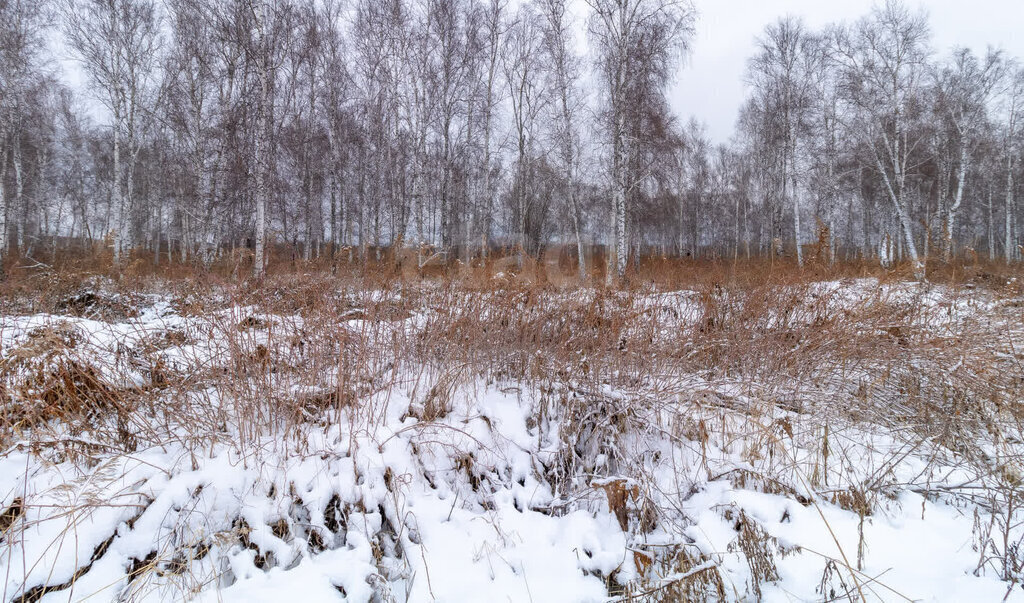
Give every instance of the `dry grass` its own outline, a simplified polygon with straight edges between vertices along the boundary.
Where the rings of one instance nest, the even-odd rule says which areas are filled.
[[[627,532],[640,534],[686,520],[679,494],[706,480],[729,479],[737,486],[790,496],[809,506],[821,500],[868,517],[899,488],[969,500],[991,511],[989,525],[978,525],[979,569],[996,567],[1005,580],[1018,580],[1024,560],[1014,536],[1022,500],[1022,461],[1006,443],[1021,444],[1024,384],[1019,324],[1024,324],[1024,291],[1015,273],[993,264],[932,267],[932,285],[908,285],[904,274],[858,264],[800,269],[782,262],[643,261],[622,287],[557,288],[540,270],[525,279],[504,271],[500,261],[409,278],[388,259],[372,266],[301,264],[277,257],[261,284],[232,279],[247,272],[240,261],[200,270],[189,266],[155,267],[140,259],[120,274],[93,256],[91,264],[64,258],[57,268],[14,270],[0,288],[0,306],[6,314],[47,312],[131,324],[147,294],[161,294],[179,315],[197,318],[198,328],[131,333],[121,359],[101,363],[74,326],[57,320],[34,331],[0,356],[0,447],[27,446],[51,460],[79,459],[96,464],[107,449],[125,452],[177,442],[195,452],[225,440],[229,430],[244,458],[260,452],[249,448],[268,435],[301,450],[307,430],[348,421],[354,430],[382,422],[393,388],[414,391],[408,413],[424,425],[444,420],[460,392],[476,383],[541,391],[532,420],[542,435],[552,421],[561,423],[559,456],[540,470],[560,501],[596,495]],[[636,574],[674,577],[655,589],[641,580],[624,588],[607,575],[610,594],[659,600],[727,599],[726,585],[711,558],[682,546],[638,552]],[[700,450],[702,467],[685,469],[690,481],[671,490],[654,482],[633,444],[646,434],[666,434]],[[750,594],[759,596],[761,583],[777,579],[773,557],[784,553],[743,510],[728,510],[739,534],[736,551],[750,563]],[[959,490],[931,488],[926,478],[898,484],[892,468],[910,451],[960,468],[972,478]],[[860,552],[849,551],[845,559],[829,560],[822,578],[822,597],[858,597]],[[869,462],[870,472],[854,472],[857,434],[878,429],[897,434],[901,446]],[[179,573],[207,544],[195,543],[139,562],[132,574]],[[740,450],[753,469],[712,476],[709,458],[723,450]],[[461,456],[457,466],[474,485],[501,478]],[[866,275],[890,286],[850,300],[844,297]],[[25,510],[20,498],[0,513],[0,525],[6,533]],[[314,549],[329,547],[334,535],[308,530],[299,535]],[[258,549],[242,528],[228,538]],[[337,504],[329,517],[336,524],[350,512]],[[211,355],[190,351],[197,340],[217,351]],[[824,279],[849,279],[842,288],[821,285]],[[168,348],[182,351],[175,365],[165,361]],[[284,523],[280,538],[296,538]]]

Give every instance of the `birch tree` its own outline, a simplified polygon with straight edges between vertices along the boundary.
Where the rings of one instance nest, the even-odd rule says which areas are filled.
[[[636,141],[630,135],[631,123],[651,100],[663,100],[675,71],[677,59],[686,48],[693,31],[694,9],[686,0],[586,0],[591,12],[589,28],[606,103],[605,121],[611,156],[611,237],[613,248],[608,276],[622,278],[625,274],[630,245],[627,230],[628,215],[627,198],[640,179],[640,174],[629,173]],[[656,98],[637,98],[638,94],[649,94]]]
[[[110,230],[114,235],[114,260],[119,263],[122,253],[133,246],[131,217],[126,202],[131,200],[131,192],[125,190],[125,167],[130,178],[126,185],[131,188],[138,143],[136,136],[146,88],[153,76],[153,62],[159,41],[160,24],[155,1],[150,0],[63,0],[62,10],[65,37],[85,69],[102,102],[111,113],[112,151],[113,160],[110,211]]]
[[[1019,248],[1015,245],[1014,232],[1015,198],[1014,194],[1015,186],[1014,174],[1016,167],[1016,159],[1021,149],[1021,137],[1024,132],[1024,85],[1024,67],[1013,64],[1008,79],[1005,93],[1005,115],[1002,127],[1002,151],[1005,163],[1006,175],[1004,194],[1004,259],[1007,264],[1018,258]]]
[[[253,163],[255,174],[255,220],[253,277],[259,279],[265,275],[265,254],[268,200],[270,195],[269,185],[270,171],[270,140],[272,115],[274,67],[270,42],[270,13],[269,0],[253,0],[251,4],[254,20],[254,31],[255,37],[252,52],[259,85],[259,93],[255,123],[256,130]]]
[[[488,240],[493,220],[493,211],[495,199],[495,188],[492,143],[496,107],[504,97],[504,87],[499,85],[500,71],[500,59],[503,48],[506,6],[506,0],[489,0],[486,9],[484,21],[485,51],[485,77],[480,100],[483,123],[481,135],[483,142],[483,155],[482,159],[483,181],[478,204],[480,213],[481,252],[486,254]]]
[[[913,13],[897,0],[887,0],[885,5],[877,7],[853,26],[836,30],[834,49],[843,80],[844,98],[850,107],[847,131],[859,138],[868,155],[869,164],[875,169],[896,217],[905,249],[917,276],[923,277],[924,269],[915,240],[910,204],[910,176],[923,149],[924,132],[921,127],[924,79],[927,68],[929,30],[925,13]]]
[[[255,72],[257,91],[253,124],[254,130],[254,140],[252,161],[253,179],[253,196],[255,203],[254,252],[253,276],[258,279],[265,275],[265,250],[267,242],[268,210],[273,184],[273,158],[276,150],[274,132],[277,73],[291,42],[294,25],[292,18],[293,7],[289,0],[246,0],[251,17],[251,41],[247,49],[247,61]]]
[[[317,76],[321,90],[318,110],[325,124],[329,153],[327,172],[329,199],[329,237],[332,255],[339,244],[348,243],[343,233],[348,213],[343,179],[344,169],[352,139],[353,121],[351,113],[351,77],[345,57],[345,40],[341,24],[342,4],[337,0],[325,0],[318,9],[314,9],[321,33],[319,69]]]
[[[965,186],[977,146],[983,137],[992,97],[1003,76],[1004,60],[1000,51],[990,49],[984,59],[980,60],[967,48],[956,48],[950,63],[940,68],[935,75],[936,109],[955,150],[956,182],[951,196],[945,190],[941,191],[942,253],[945,260],[950,261],[953,253],[953,239],[956,220],[963,203]]]
[[[512,135],[514,140],[516,173],[513,182],[512,233],[515,237],[519,253],[525,253],[528,246],[528,233],[533,192],[533,155],[537,132],[537,120],[544,108],[546,97],[542,76],[541,34],[532,5],[523,5],[510,29],[507,49],[504,59],[504,71],[507,84],[512,116]]]
[[[544,50],[550,63],[554,99],[553,124],[553,134],[562,170],[577,251],[579,279],[586,280],[587,270],[582,233],[583,218],[579,195],[580,139],[578,129],[578,117],[581,112],[581,104],[578,91],[579,69],[579,59],[572,50],[573,42],[570,20],[567,11],[565,0],[540,0],[539,9],[544,20],[543,33]]]
[[[45,49],[46,20],[51,16],[49,2],[32,0],[7,0],[0,3],[0,277],[3,277],[3,264],[11,242],[9,237],[13,229],[16,235],[15,244],[20,249],[25,227],[24,218],[28,214],[24,196],[25,166],[22,150],[26,139],[38,113],[38,93],[45,85],[46,78],[44,53]],[[14,198],[9,200],[5,184],[9,163],[15,171]]]
[[[173,220],[178,226],[183,261],[197,249],[205,263],[212,260],[216,237],[211,211],[217,203],[217,164],[212,161],[218,110],[224,110],[229,100],[222,98],[218,109],[217,88],[231,78],[217,69],[214,31],[218,15],[205,0],[172,0],[168,3],[174,34],[170,46],[165,73],[168,96],[166,108],[167,121],[188,157],[187,163],[190,180],[182,195],[175,195],[176,207],[172,208]]]
[[[760,98],[763,126],[769,134],[766,140],[778,152],[780,193],[783,202],[791,204],[794,235],[794,243],[798,265],[802,265],[800,192],[805,188],[797,156],[809,136],[812,116],[818,96],[820,79],[825,57],[823,46],[818,37],[810,33],[798,18],[786,17],[767,27],[758,44],[758,51],[749,64],[747,76]]]

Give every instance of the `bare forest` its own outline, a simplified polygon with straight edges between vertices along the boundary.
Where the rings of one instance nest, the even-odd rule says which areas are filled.
[[[1024,60],[999,48],[937,45],[928,12],[914,1],[880,0],[858,17],[818,27],[796,14],[764,23],[744,67],[742,104],[728,140],[714,140],[700,115],[679,114],[674,96],[700,37],[702,0],[0,0],[0,603],[76,601],[554,601],[1024,601],[1024,110]],[[1023,17],[1010,1],[1003,20]]]
[[[555,247],[575,258],[602,257],[619,277],[641,256],[743,258],[785,255],[802,263],[806,246],[825,241],[830,258],[917,262],[979,256],[1013,262],[1020,258],[1019,204],[1024,76],[1017,59],[992,48],[981,56],[965,48],[932,49],[927,15],[897,2],[881,5],[859,20],[814,31],[792,16],[766,26],[746,72],[750,93],[728,144],[712,144],[698,119],[671,114],[665,95],[692,38],[696,9],[683,1],[530,1],[422,0],[418,1],[9,0],[3,3],[0,111],[0,249],[5,256],[43,262],[59,251],[103,244],[119,262],[144,255],[159,262],[210,263],[229,255],[244,256],[255,274],[263,272],[270,246],[303,258],[378,259],[385,250],[417,249],[417,259],[470,260],[501,250],[535,256]],[[56,76],[59,56],[80,66],[83,83],[73,88]]]

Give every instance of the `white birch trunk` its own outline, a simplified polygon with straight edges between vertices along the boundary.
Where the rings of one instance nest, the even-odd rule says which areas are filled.
[[[960,155],[960,163],[957,176],[958,180],[953,202],[948,209],[945,222],[943,226],[943,234],[944,238],[943,245],[943,250],[944,258],[947,262],[952,259],[953,251],[953,236],[956,217],[962,203],[966,177],[968,169],[968,158],[967,149],[965,144],[961,144]]]
[[[1015,259],[1015,246],[1013,245],[1012,228],[1012,219],[1014,208],[1014,200],[1013,157],[1012,154],[1008,157],[1007,164],[1007,178],[1005,196],[1005,218],[1004,241],[1004,260],[1008,264]]]
[[[267,48],[267,5],[265,1],[260,4],[261,13],[259,26],[261,30],[260,38],[261,54],[258,70],[260,89],[259,109],[257,115],[257,129],[254,160],[256,172],[255,195],[256,207],[253,276],[259,280],[265,275],[266,212],[269,194],[268,183],[269,162],[268,135],[270,128],[270,97],[269,48]]]
[[[628,187],[626,169],[626,153],[624,137],[624,118],[620,115],[617,119],[617,128],[613,164],[614,180],[614,189],[612,199],[612,207],[614,236],[615,276],[620,279],[625,276],[628,256],[628,245],[626,223],[626,196]]]
[[[113,145],[113,181],[111,199],[111,207],[114,214],[113,219],[114,236],[113,243],[113,255],[115,265],[120,265],[123,237],[123,199],[121,191],[121,143],[120,124],[121,120],[119,112],[115,112],[114,118]]]
[[[793,201],[793,209],[794,239],[798,266],[802,268],[804,264],[801,243],[801,223],[799,197],[797,185],[797,178],[795,162],[795,149],[790,161],[789,169],[792,178],[791,183],[791,193]]]
[[[895,184],[883,167],[880,159],[876,153],[875,157],[877,170],[882,177],[886,191],[895,211],[903,236],[906,252],[914,266],[915,276],[923,278],[923,266],[920,261],[913,235],[912,225],[902,192],[902,186]],[[902,178],[897,164],[895,175],[896,179]],[[892,156],[899,157],[898,146]]]
[[[617,70],[613,102],[614,119],[613,146],[613,179],[612,210],[614,245],[614,277],[622,279],[625,275],[629,249],[627,237],[626,214],[626,198],[628,190],[627,171],[628,156],[624,96],[626,86],[624,68],[622,64]],[[613,277],[609,270],[609,282]]]
[[[24,199],[24,181],[23,166],[21,144],[21,137],[20,133],[15,133],[13,137],[13,145],[12,164],[14,169],[15,181],[15,188],[13,204],[13,212],[16,216],[15,225],[16,230],[15,241],[15,250],[20,253],[24,251],[24,234],[26,209]]]
[[[0,276],[3,276],[3,266],[6,256],[8,248],[8,221],[7,219],[9,208],[6,198],[5,182],[6,178],[8,150],[6,137],[0,135]]]

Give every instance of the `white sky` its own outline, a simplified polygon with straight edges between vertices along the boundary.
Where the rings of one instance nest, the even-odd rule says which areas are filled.
[[[875,2],[871,0],[693,0],[699,13],[692,51],[680,73],[671,97],[671,103],[677,115],[684,120],[694,116],[708,124],[708,133],[714,142],[726,142],[733,132],[738,111],[746,96],[744,80],[747,59],[754,53],[755,41],[766,25],[787,14],[803,17],[806,24],[815,29],[840,21],[850,22],[868,13]],[[982,54],[988,45],[1003,49],[1010,55],[1024,60],[1024,0],[907,0],[910,8],[923,7],[929,15],[933,49],[938,56],[945,57],[954,45],[967,46]]]
[[[816,30],[838,21],[851,22],[868,13],[877,0],[693,0],[699,15],[691,51],[680,69],[669,100],[677,116],[684,121],[693,116],[707,125],[707,131],[714,143],[725,143],[733,133],[738,112],[747,94],[744,80],[748,58],[754,53],[756,39],[767,25],[788,14],[802,17],[807,25]],[[945,57],[954,45],[968,46],[980,54],[990,45],[1004,49],[1008,55],[1024,60],[1024,0],[905,0],[912,9],[922,7],[928,12],[932,35],[932,46],[936,56]],[[54,56],[69,84],[83,91],[84,77],[75,61],[71,60],[60,39],[60,34],[53,32]],[[584,52],[586,45],[585,22],[586,5],[582,0],[571,0],[572,11],[577,22],[579,51]],[[105,119],[105,112],[94,98],[82,99],[100,121]],[[513,7],[522,0],[512,0]]]

